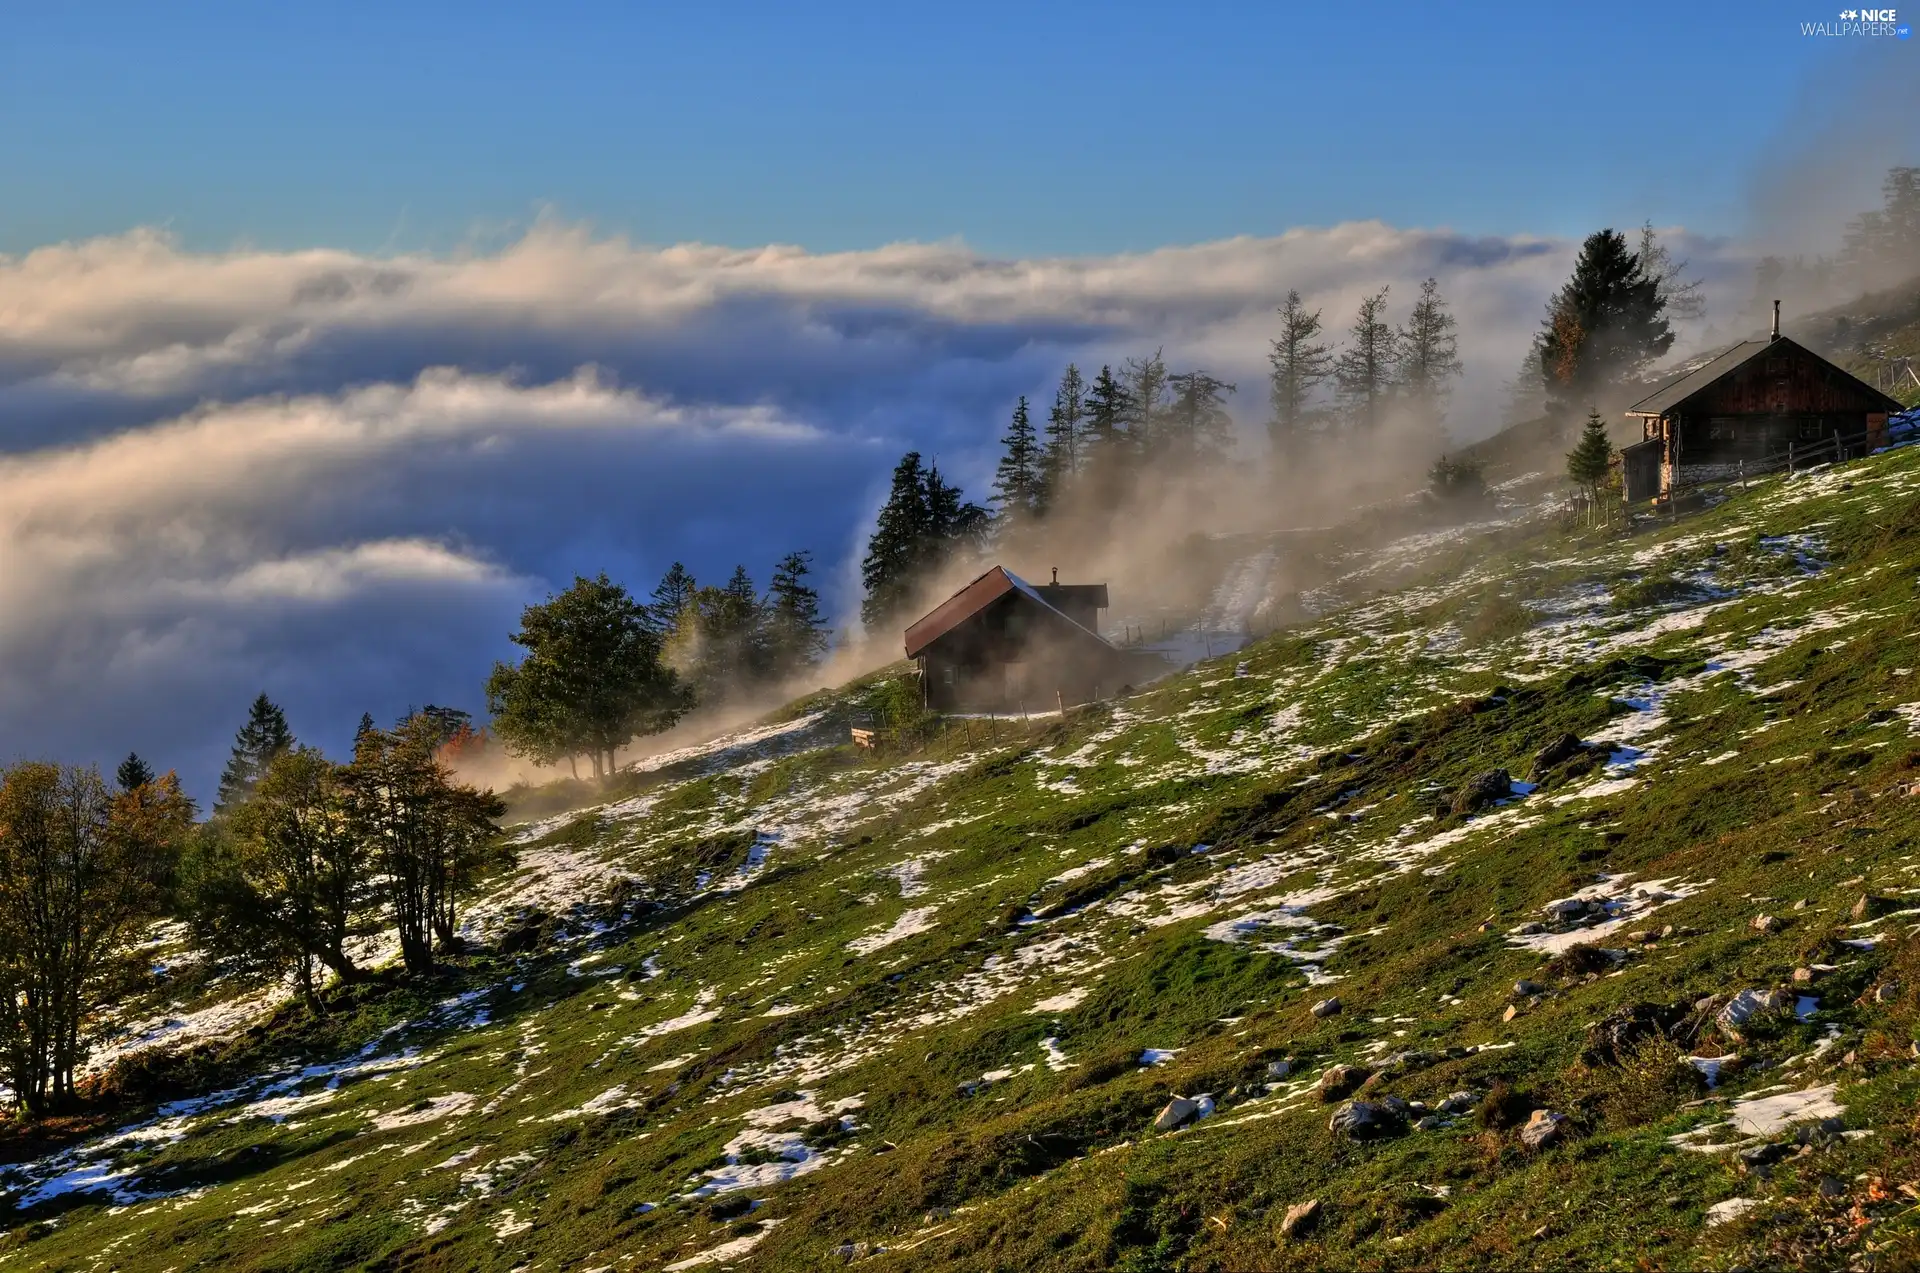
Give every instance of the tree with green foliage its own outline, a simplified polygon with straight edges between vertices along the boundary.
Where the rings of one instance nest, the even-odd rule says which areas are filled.
[[[747,569],[742,564],[735,569],[725,586],[697,588],[675,635],[679,664],[688,675],[696,701],[712,704],[728,700],[741,691],[764,680],[771,670],[762,602]]]
[[[674,561],[651,594],[651,600],[646,608],[652,625],[663,633],[672,633],[688,613],[698,588],[695,578],[680,561]]]
[[[1603,491],[1610,482],[1614,451],[1604,420],[1597,410],[1591,410],[1578,443],[1567,457],[1567,471],[1569,478],[1584,490],[1589,500],[1591,510],[1604,510]]]
[[[1030,522],[1043,510],[1045,501],[1044,488],[1043,455],[1036,430],[1031,422],[1027,397],[1021,395],[1014,410],[1007,433],[1001,438],[1002,456],[997,466],[990,503],[995,506],[993,527],[1001,535]]]
[[[150,766],[136,753],[130,752],[117,768],[115,775],[116,784],[121,792],[133,792],[154,782],[156,777]]]
[[[1108,366],[1103,365],[1085,396],[1084,464],[1095,499],[1108,503],[1116,500],[1124,483],[1135,440],[1128,435],[1128,426],[1135,410],[1129,391]]]
[[[1358,429],[1371,430],[1381,423],[1393,385],[1399,357],[1397,332],[1386,320],[1388,288],[1363,298],[1349,333],[1349,343],[1336,356],[1332,374],[1349,422]]]
[[[985,509],[965,500],[961,489],[945,481],[935,466],[923,466],[918,451],[907,453],[894,469],[888,499],[880,511],[862,563],[862,621],[869,632],[876,632],[902,619],[923,588],[958,554],[983,548],[990,519]]]
[[[216,816],[228,813],[246,800],[274,758],[291,747],[294,740],[282,709],[261,692],[251,705],[247,722],[239,731],[219,783],[214,811]]]
[[[485,687],[494,729],[510,752],[546,765],[586,755],[597,779],[612,771],[616,750],[637,736],[666,730],[690,708],[690,697],[673,670],[661,662],[662,638],[627,591],[602,574],[592,579],[577,577],[569,590],[523,610],[520,629],[509,638],[528,652],[520,664],[496,663]]]
[[[811,553],[804,551],[790,552],[776,565],[769,586],[765,623],[771,675],[779,680],[794,677],[817,666],[829,645],[817,591],[805,581],[811,573]]]
[[[1168,368],[1159,348],[1150,356],[1128,358],[1122,377],[1129,413],[1125,428],[1136,460],[1153,448],[1168,390]]]
[[[417,977],[433,974],[437,955],[458,950],[458,902],[474,890],[485,867],[499,855],[494,846],[505,805],[493,792],[459,784],[437,756],[432,724],[415,715],[392,732],[376,730],[360,741],[352,764],[341,770],[340,781],[345,793],[345,818],[360,846],[373,859],[396,931],[405,968]]]
[[[1422,421],[1437,432],[1443,427],[1447,402],[1453,382],[1463,373],[1457,350],[1457,323],[1440,294],[1435,277],[1423,281],[1420,294],[1410,312],[1408,321],[1396,335],[1399,388]]]
[[[290,973],[303,1001],[318,1015],[326,1012],[318,994],[318,972],[323,966],[345,982],[360,975],[345,949],[354,909],[372,885],[373,860],[348,819],[347,790],[340,768],[313,747],[298,746],[274,758],[251,798],[234,813],[223,870],[204,875],[196,906],[197,928],[214,948],[274,974]],[[424,716],[423,732],[437,736],[438,728]]]
[[[1043,454],[1043,470],[1049,499],[1057,501],[1078,472],[1084,458],[1083,449],[1085,421],[1085,381],[1077,366],[1070,362],[1057,389],[1046,428],[1047,440]]]
[[[1290,290],[1281,309],[1281,335],[1271,342],[1269,387],[1270,413],[1268,431],[1274,452],[1279,455],[1298,445],[1308,434],[1312,418],[1311,404],[1317,389],[1332,375],[1334,359],[1333,347],[1322,339],[1322,311],[1307,311],[1298,290]]]
[[[1478,460],[1450,458],[1443,454],[1429,469],[1429,491],[1437,499],[1450,503],[1479,498],[1486,493],[1483,465]]]
[[[1170,374],[1171,401],[1164,414],[1154,458],[1181,472],[1194,463],[1217,463],[1233,448],[1234,440],[1232,420],[1225,407],[1225,397],[1235,392],[1237,387],[1201,370]]]
[[[1564,419],[1576,403],[1603,400],[1624,383],[1642,375],[1649,365],[1670,350],[1675,338],[1667,319],[1659,280],[1648,276],[1638,255],[1630,250],[1623,234],[1604,228],[1585,239],[1570,279],[1549,302],[1548,313],[1535,345],[1537,364],[1551,407]]]
[[[115,797],[97,771],[29,761],[0,772],[0,1062],[15,1101],[36,1117],[71,1102],[75,1077],[87,1054],[81,1026],[98,1004],[101,974],[138,921],[155,913],[160,895],[159,865],[170,858],[193,813],[173,780],[147,784],[145,801],[128,792]]]

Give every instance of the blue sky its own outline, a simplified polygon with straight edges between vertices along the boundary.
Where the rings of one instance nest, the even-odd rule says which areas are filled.
[[[646,242],[795,243],[820,251],[956,236],[991,254],[1110,252],[1368,218],[1481,233],[1576,234],[1608,220],[1742,231],[1755,158],[1791,124],[1799,86],[1858,61],[1860,41],[1803,39],[1798,23],[1836,16],[1824,0],[1673,4],[1139,4],[1099,4],[218,4],[9,4],[0,52],[0,252],[144,225],[166,226],[190,247],[335,245],[362,251],[443,251],[513,236],[541,208]]]

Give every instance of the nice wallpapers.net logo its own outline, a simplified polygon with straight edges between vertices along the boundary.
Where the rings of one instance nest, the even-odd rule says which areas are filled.
[[[1858,37],[1910,39],[1911,25],[1899,19],[1898,10],[1892,8],[1862,9],[1849,9],[1840,10],[1836,21],[1801,22],[1800,27],[1802,35],[1816,37],[1854,36]]]

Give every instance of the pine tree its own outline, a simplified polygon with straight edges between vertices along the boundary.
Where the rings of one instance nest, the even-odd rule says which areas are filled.
[[[1587,494],[1592,509],[1603,509],[1602,492],[1610,480],[1614,451],[1603,419],[1597,410],[1591,410],[1578,443],[1567,457],[1567,472],[1570,479],[1582,487]]]
[[[804,581],[811,572],[811,553],[800,551],[787,554],[775,567],[770,584],[767,622],[773,675],[782,678],[794,676],[817,665],[827,648],[828,639],[817,592]]]
[[[1022,394],[1014,410],[1007,434],[1000,440],[1004,451],[997,467],[990,503],[996,505],[995,522],[998,529],[1014,527],[1036,516],[1043,507],[1042,457],[1037,435],[1030,419],[1027,398]]]
[[[864,594],[861,609],[862,622],[870,632],[877,631],[897,617],[912,598],[923,540],[929,531],[926,501],[926,475],[918,451],[909,451],[895,467],[887,500],[880,511],[861,568]]]
[[[1331,346],[1318,338],[1322,330],[1321,310],[1306,311],[1298,290],[1290,290],[1279,312],[1282,320],[1281,336],[1271,342],[1269,392],[1271,413],[1268,428],[1274,451],[1280,453],[1305,438],[1310,422],[1310,405],[1316,389],[1332,374],[1334,353]]]
[[[1113,374],[1110,366],[1103,365],[1086,394],[1085,463],[1098,499],[1109,502],[1116,497],[1123,483],[1130,443],[1126,428],[1134,412],[1129,392]]]
[[[251,705],[249,719],[239,732],[220,780],[214,811],[216,815],[230,812],[246,800],[265,773],[272,760],[293,746],[293,738],[282,710],[269,699],[265,693],[261,693]]]
[[[1233,444],[1232,421],[1224,406],[1224,396],[1236,392],[1236,387],[1202,370],[1172,374],[1168,379],[1172,392],[1172,401],[1165,415],[1163,431],[1167,441],[1161,453],[1177,468],[1199,462],[1214,462],[1224,457]]]
[[[1082,459],[1082,433],[1085,421],[1084,380],[1076,365],[1069,364],[1058,387],[1046,430],[1047,438],[1043,466],[1050,499],[1057,500],[1079,470]]]
[[[1667,322],[1659,281],[1644,274],[1639,257],[1629,250],[1624,235],[1605,228],[1586,238],[1569,281],[1552,298],[1535,347],[1538,369],[1552,407],[1564,418],[1574,403],[1602,399],[1615,387],[1642,374],[1650,363],[1670,350],[1675,338]]]
[[[136,753],[131,753],[121,762],[116,771],[116,782],[121,793],[132,793],[153,783],[156,776],[150,766]]]
[[[1154,449],[1168,386],[1168,371],[1160,350],[1156,349],[1152,356],[1129,358],[1124,368],[1123,377],[1130,413],[1126,426],[1132,452],[1138,457],[1149,453]]]
[[[374,718],[369,712],[364,712],[356,728],[355,739],[356,743],[362,738],[377,728]]]
[[[1385,319],[1388,288],[1384,287],[1377,293],[1362,299],[1349,335],[1351,343],[1337,355],[1334,366],[1335,381],[1351,422],[1360,429],[1370,429],[1379,424],[1388,396],[1397,359],[1397,336]]]
[[[659,632],[670,633],[676,628],[691,603],[697,588],[696,580],[681,562],[674,561],[652,593],[650,603],[647,608],[650,622]]]
[[[1457,323],[1437,290],[1437,280],[1430,277],[1422,283],[1420,296],[1412,308],[1407,325],[1398,332],[1399,380],[1410,402],[1426,423],[1437,429],[1444,421],[1446,401],[1453,381],[1459,377],[1463,369],[1457,351]]]

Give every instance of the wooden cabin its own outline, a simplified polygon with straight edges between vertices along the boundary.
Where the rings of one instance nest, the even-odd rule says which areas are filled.
[[[1783,459],[1791,447],[1806,448],[1840,439],[1865,451],[1885,444],[1888,414],[1903,410],[1898,401],[1778,332],[1778,302],[1771,339],[1739,342],[1703,364],[1668,381],[1625,413],[1643,422],[1643,442],[1622,448],[1623,493],[1629,502],[1654,498],[1691,484],[1734,477],[1745,469]]]
[[[905,654],[918,662],[924,700],[929,709],[946,712],[1035,712],[1092,701],[1165,670],[1159,659],[1117,648],[1099,634],[1098,613],[1109,606],[1106,584],[1061,584],[1057,581],[1035,586],[997,565],[964,587],[905,630]]]

